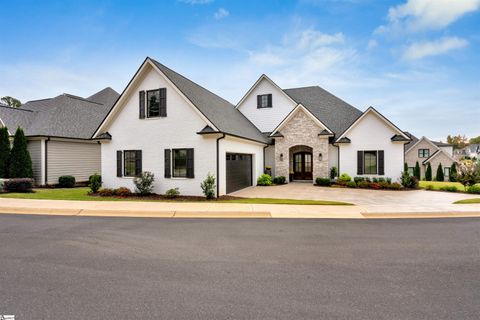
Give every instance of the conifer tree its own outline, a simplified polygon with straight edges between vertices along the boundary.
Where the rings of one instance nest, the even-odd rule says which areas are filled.
[[[10,153],[9,164],[9,178],[33,178],[32,161],[29,153],[27,149],[27,140],[22,129],[18,128],[15,134],[12,148]]]

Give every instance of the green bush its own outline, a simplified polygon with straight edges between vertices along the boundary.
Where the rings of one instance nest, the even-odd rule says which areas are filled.
[[[278,176],[274,178],[273,183],[277,185],[281,185],[286,183],[286,177],[284,176]]]
[[[207,200],[208,199],[212,199],[214,198],[216,193],[215,190],[216,185],[215,184],[215,176],[214,176],[209,173],[208,173],[207,177],[201,184],[201,188]]]
[[[19,192],[21,193],[32,192],[34,182],[33,179],[29,178],[12,178],[14,179],[9,179],[4,181],[4,190],[8,192]]]
[[[425,180],[428,181],[432,181],[432,170],[431,165],[432,164],[428,163],[427,168],[425,174]]]
[[[458,190],[459,189],[455,186],[442,186],[444,187],[440,187],[441,192],[442,191],[453,192],[457,192]]]
[[[349,188],[357,188],[357,183],[354,181],[350,181],[346,183],[346,186]]]
[[[126,197],[132,194],[131,190],[129,188],[125,187],[120,187],[113,190],[112,191],[113,195],[121,197]]]
[[[353,178],[354,182],[357,183],[363,181],[365,181],[365,177],[357,176]]]
[[[453,163],[450,170],[449,181],[452,182],[456,182],[457,180],[457,171],[456,167],[457,167],[456,163]]]
[[[392,183],[391,183],[386,186],[386,189],[395,190],[400,190],[402,187],[402,185],[396,182]]]
[[[338,170],[336,166],[333,166],[330,170],[330,179],[333,180],[338,176]]]
[[[134,178],[133,182],[136,188],[136,193],[140,194],[141,195],[146,195],[151,194],[153,190],[154,174],[150,172],[146,171],[141,173],[141,174]]]
[[[346,183],[352,180],[350,176],[346,173],[343,173],[343,175],[342,173],[338,179],[339,181],[340,182]]]
[[[434,190],[434,186],[432,185],[427,185],[425,188],[425,190],[429,190],[430,191]]]
[[[33,178],[32,161],[29,153],[27,149],[27,140],[22,129],[18,128],[15,134],[12,148],[10,153],[9,162],[9,177],[14,178]]]
[[[328,178],[317,177],[315,181],[318,186],[331,186],[331,180]]]
[[[166,197],[169,198],[173,199],[174,198],[178,197],[180,194],[179,188],[172,188],[168,190],[167,190],[165,194]]]
[[[358,187],[364,189],[366,189],[370,187],[370,182],[363,180],[365,181],[359,181],[357,184]]]
[[[7,127],[4,127],[0,128],[0,178],[7,178],[8,176],[9,166],[10,148],[10,144],[9,135]]]
[[[478,185],[474,185],[469,187],[468,186],[467,192],[473,194],[480,194],[480,186]]]
[[[89,179],[89,186],[91,190],[92,193],[97,193],[100,188],[102,184],[101,177],[102,176],[96,173],[95,174],[90,176]]]
[[[270,175],[266,174],[262,174],[257,180],[257,185],[260,186],[268,186],[272,185],[272,179]]]
[[[417,189],[418,187],[418,180],[415,176],[411,176],[407,173],[409,172],[403,172],[401,178],[401,183],[403,187],[413,189]]]
[[[414,174],[413,175],[418,179],[416,180],[420,180],[421,179],[420,174],[421,176],[421,172],[420,168],[419,163],[417,160],[414,170]]]
[[[75,185],[76,181],[74,176],[68,175],[64,175],[66,176],[60,176],[58,180],[58,187],[63,188],[73,188]]]
[[[441,163],[440,163],[437,168],[436,177],[436,181],[442,181],[443,183],[444,179],[444,173],[443,168]]]
[[[388,178],[387,176],[386,181],[389,185],[390,184],[392,183],[392,178]]]
[[[101,197],[113,196],[115,193],[113,189],[109,188],[103,188],[99,190],[98,191],[98,195],[103,196]]]

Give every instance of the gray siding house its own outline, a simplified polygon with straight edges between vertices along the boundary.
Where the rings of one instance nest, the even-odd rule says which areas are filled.
[[[23,129],[28,140],[28,149],[32,159],[33,172],[36,185],[52,185],[58,183],[58,178],[63,175],[74,175],[77,182],[87,181],[89,176],[95,172],[100,173],[101,167],[101,150],[99,142],[91,140],[91,137],[119,96],[117,92],[110,88],[106,88],[89,97],[84,98],[68,94],[62,94],[57,97],[26,102],[21,108],[16,108],[0,105],[0,125],[7,127],[11,136],[15,135],[15,130],[19,127]]]

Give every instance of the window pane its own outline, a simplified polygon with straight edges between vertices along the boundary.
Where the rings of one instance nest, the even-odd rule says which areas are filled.
[[[261,105],[263,108],[268,107],[268,95],[262,95],[261,98]]]
[[[160,115],[159,108],[159,90],[156,90],[152,91],[147,91],[147,103],[148,117],[157,117]]]
[[[365,167],[364,170],[365,174],[377,174],[377,152],[375,151],[365,151],[364,154],[364,163]]]
[[[124,151],[124,175],[127,176],[135,176],[136,169],[135,166],[136,161],[135,160],[135,151]]]
[[[184,149],[175,149],[177,150],[173,150],[173,166],[174,170],[173,171],[173,176],[176,177],[186,177],[187,175],[187,151]]]
[[[413,176],[414,172],[415,167],[414,169],[414,167],[409,167],[408,170],[409,175],[412,176]]]
[[[306,154],[304,155],[305,159],[305,172],[311,172],[312,170],[312,155],[310,154]]]

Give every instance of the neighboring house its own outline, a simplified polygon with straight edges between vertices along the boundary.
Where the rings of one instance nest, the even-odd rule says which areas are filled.
[[[437,169],[439,164],[442,164],[446,181],[450,174],[450,168],[456,161],[453,157],[453,146],[449,144],[431,140],[424,136],[419,139],[410,133],[407,133],[411,140],[412,141],[405,145],[405,162],[406,162],[410,173],[412,174],[418,160],[420,167],[420,175],[422,180],[425,176],[425,172],[429,162],[432,169],[432,177],[435,177]]]
[[[387,177],[398,180],[403,169],[404,144],[411,140],[406,134],[372,107],[362,112],[319,87],[309,87],[283,90],[263,74],[236,106],[154,60],[147,57],[95,133],[94,138],[101,139],[102,151],[102,177],[105,187],[133,187],[133,177],[144,170],[155,174],[155,193],[165,193],[168,189],[178,187],[182,194],[201,195],[200,184],[210,172],[217,177],[217,195],[223,195],[253,185],[266,168],[270,166],[274,176],[285,176],[291,181],[311,181],[318,177],[327,177],[331,167],[336,166],[341,173],[347,173],[352,176]]]
[[[15,108],[0,106],[0,124],[7,127],[11,136],[15,135],[15,130],[19,127],[23,129],[28,141],[28,149],[31,156],[35,183],[39,185],[49,185],[58,183],[58,178],[63,175],[74,175],[77,182],[87,181],[89,176],[96,172],[100,173],[101,167],[100,145],[98,141],[91,140],[92,135],[118,97],[118,93],[109,87],[87,98],[83,98],[67,94],[63,94],[53,98],[26,102],[21,108]]]
[[[480,144],[472,144],[463,148],[454,150],[454,156],[456,160],[460,160],[464,158],[469,158],[474,159],[472,158],[480,159]]]

